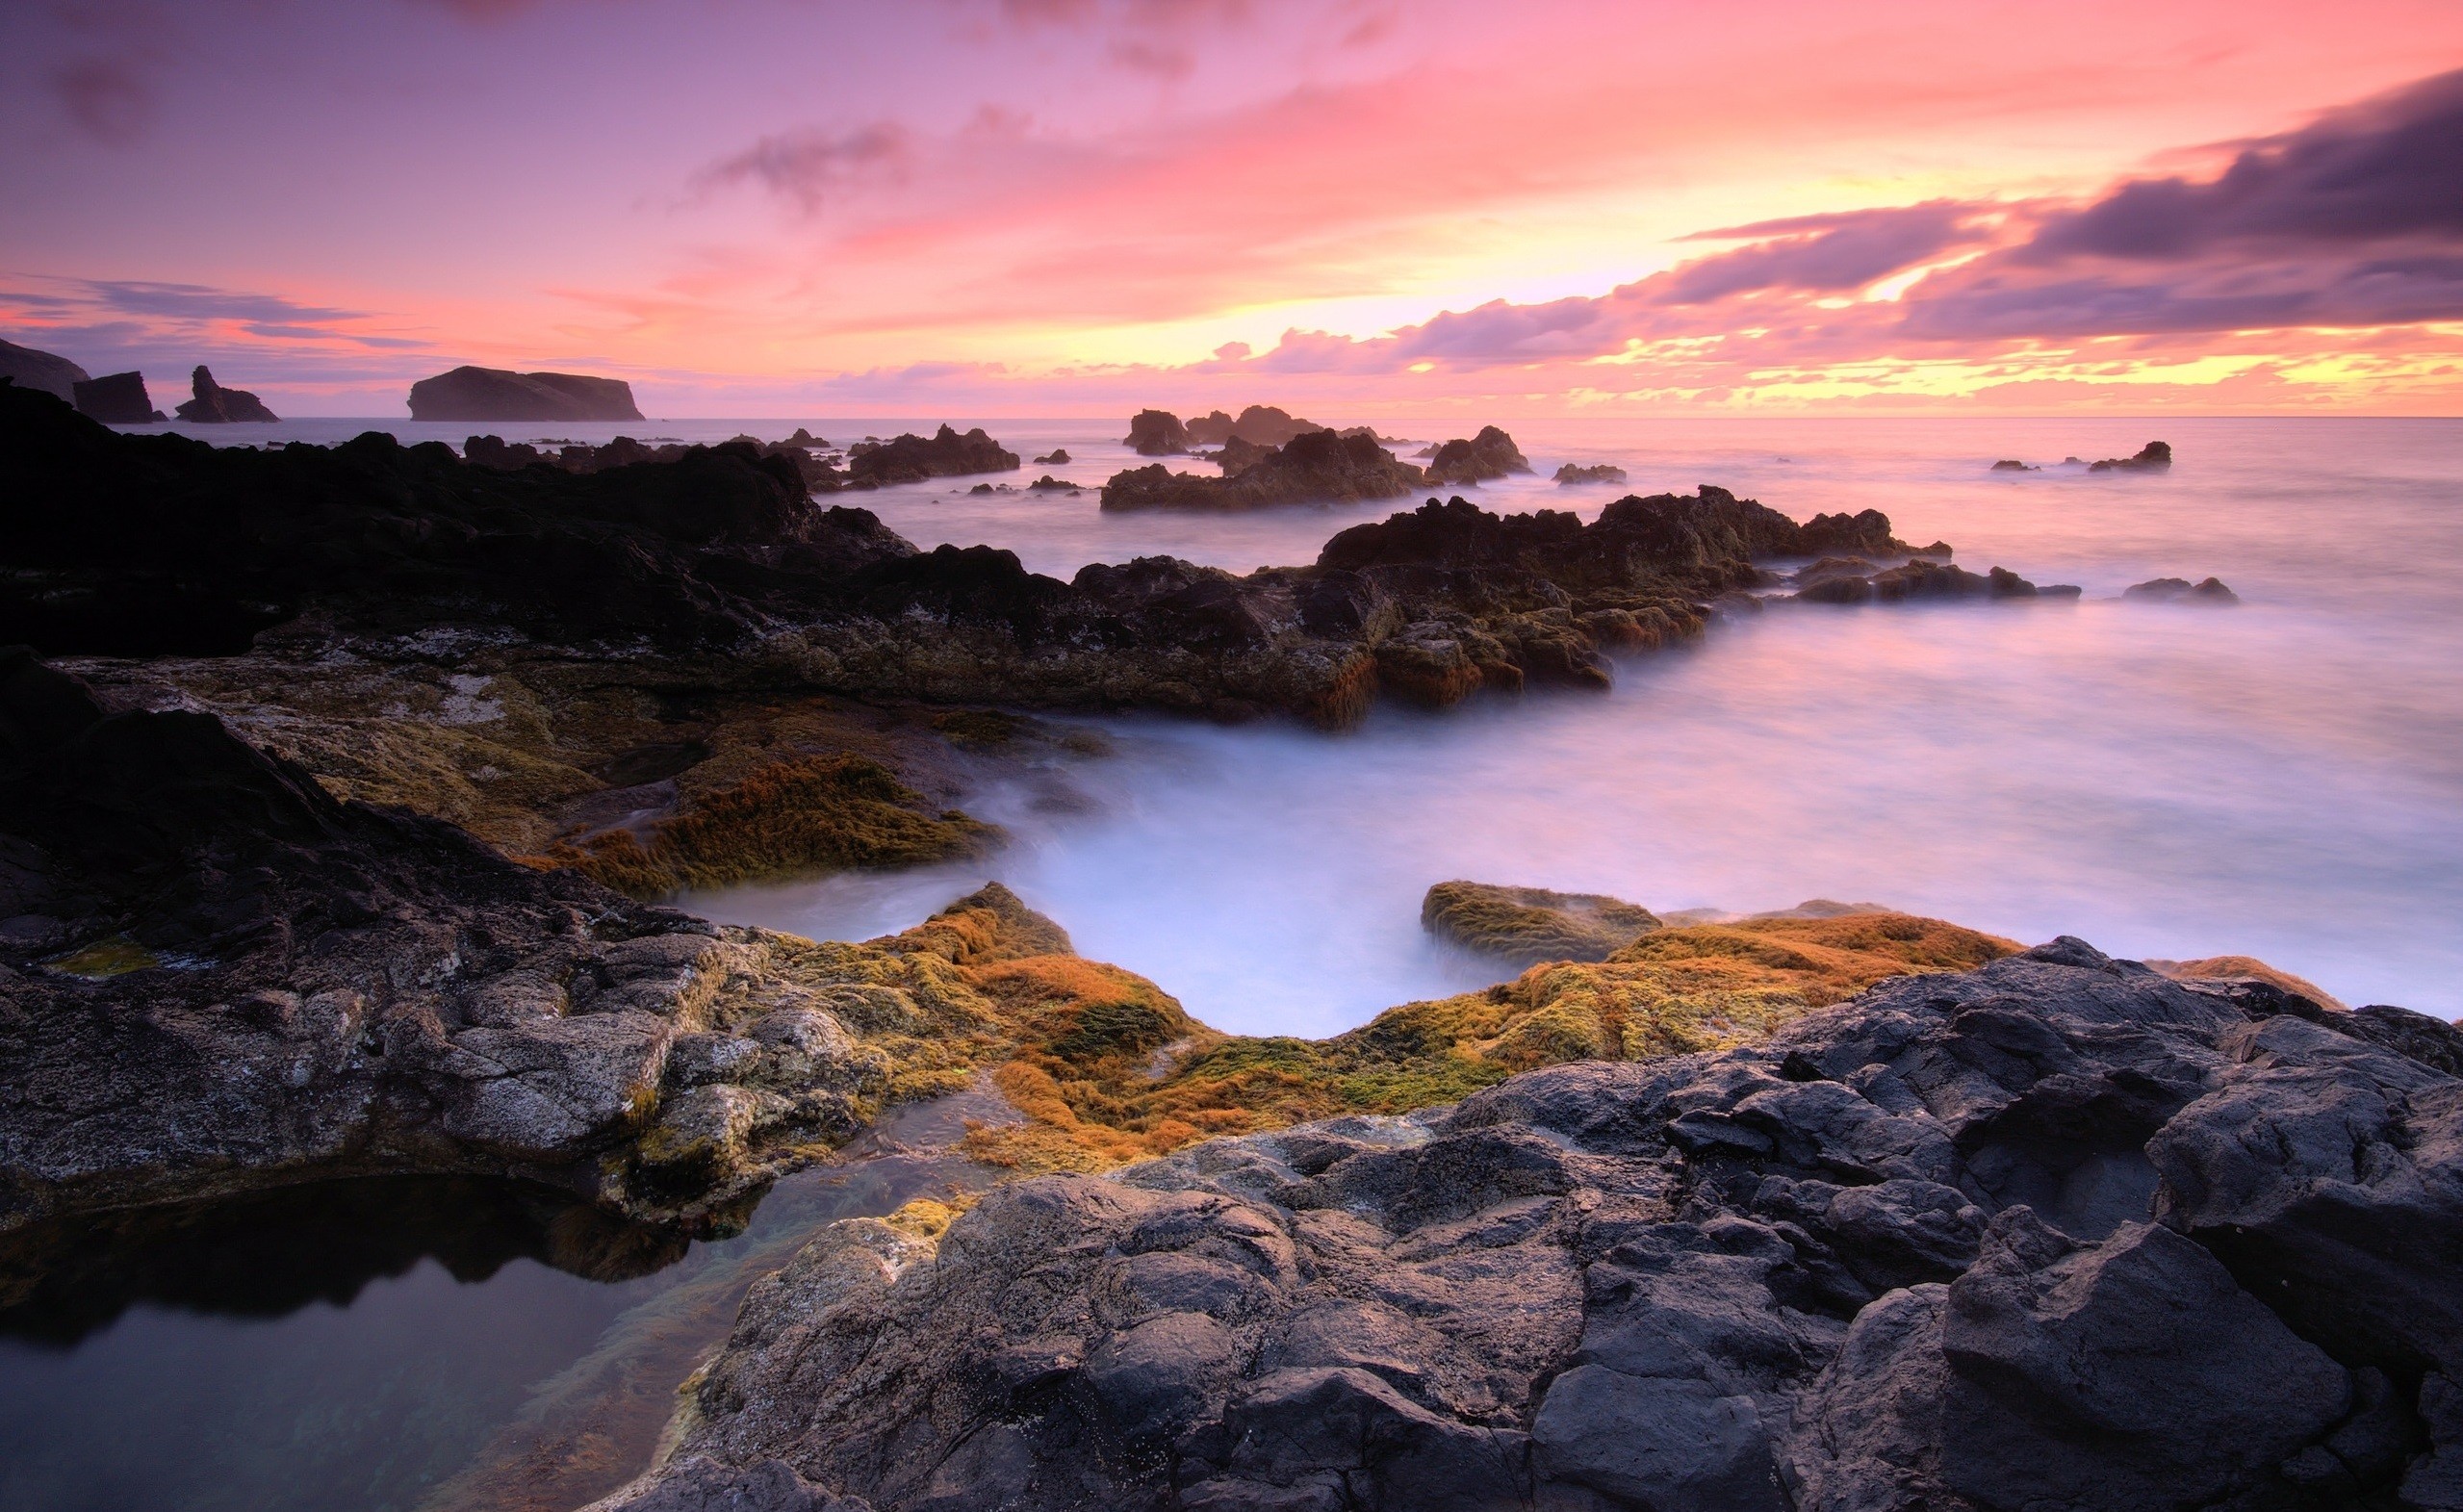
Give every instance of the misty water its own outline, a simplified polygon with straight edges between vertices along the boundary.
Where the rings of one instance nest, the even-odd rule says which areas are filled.
[[[1961,562],[2084,587],[2078,602],[1773,609],[1718,621],[1698,644],[1621,661],[1610,694],[1480,698],[1442,715],[1382,708],[1356,731],[1079,715],[1114,751],[965,801],[1013,838],[985,862],[698,895],[701,912],[826,937],[864,937],[910,925],[987,878],[1001,878],[1069,929],[1083,953],[1145,973],[1223,1030],[1331,1034],[1404,1000],[1488,983],[1498,973],[1431,947],[1416,924],[1421,892],[1450,876],[1613,893],[1656,908],[1772,909],[1817,896],[1889,904],[2032,941],[2065,932],[2129,956],[2257,955],[2357,1002],[2463,1013],[2463,421],[1790,420],[1511,423],[1537,474],[1463,493],[1492,509],[1600,508],[1617,496],[1718,483],[1793,515],[1880,507],[1904,539],[1951,541]],[[740,1289],[829,1217],[885,1210],[940,1175],[876,1164],[801,1177],[773,1195],[742,1240],[578,1265],[511,1218],[400,1223],[389,1244],[353,1243],[365,1215],[317,1208],[90,1245],[92,1276],[0,1310],[0,1504],[49,1507],[399,1507],[486,1504],[521,1463],[561,1465],[559,1486],[610,1485],[646,1461],[677,1382],[718,1340]],[[847,496],[920,545],[992,543],[1044,573],[1164,552],[1238,570],[1312,560],[1325,537],[1395,504],[1213,517],[1100,514],[1094,495],[972,494],[964,478]],[[988,422],[1022,456],[1065,447],[1075,460],[989,480],[1018,485],[1045,472],[1093,484],[1130,463],[1116,421]],[[838,443],[929,423],[806,420],[496,427],[509,439],[783,437],[801,423]],[[2181,458],[2168,474],[1992,474],[1991,460],[2121,456],[2161,436]],[[2243,597],[2228,610],[2118,602],[2131,582],[2216,575]],[[218,443],[345,439],[380,422],[311,421],[203,432]],[[248,1275],[269,1240],[307,1273],[215,1287],[164,1280],[199,1271]],[[1546,476],[1563,460],[1624,466],[1627,487],[1556,488]],[[1415,443],[1469,432],[1477,423],[1377,422]],[[389,423],[404,440],[459,439],[475,427]]]

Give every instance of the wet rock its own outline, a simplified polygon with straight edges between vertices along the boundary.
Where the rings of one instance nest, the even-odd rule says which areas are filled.
[[[906,433],[888,442],[865,442],[850,447],[848,470],[853,480],[880,485],[913,482],[935,477],[1013,471],[1022,465],[1017,455],[1001,448],[979,426],[962,435],[944,423],[931,439]]]
[[[1517,888],[1457,881],[1436,884],[1425,893],[1421,912],[1422,927],[1441,940],[1519,967],[1550,961],[1603,961],[1616,950],[1661,925],[1656,916],[1636,905],[1602,895],[1561,893],[1536,888]]]
[[[412,384],[408,401],[414,421],[642,421],[627,381],[594,376],[550,372],[524,373],[467,365]]]
[[[1843,604],[1936,600],[1984,599],[1998,600],[2080,597],[2081,589],[2074,585],[2038,585],[1997,565],[1980,576],[1949,563],[1917,556],[1898,565],[1866,574],[1860,571],[1871,564],[1856,560],[1827,559],[1804,571],[1796,579],[1804,585],[1791,597],[1806,602]]]
[[[838,1224],[753,1299],[701,1393],[683,1452],[736,1466],[784,1458],[838,1492],[890,1504],[1828,1508],[2394,1504],[2441,1505],[2463,1449],[2463,1401],[2450,1381],[2453,1186],[2463,1175],[2463,1081],[2389,1048],[2063,940],[1967,973],[1889,981],[1756,1047],[1644,1064],[1574,1064],[1533,1072],[1406,1120],[1345,1120],[1199,1145],[1106,1178],[1055,1177],[997,1191],[947,1231],[933,1261],[849,1267],[850,1250],[885,1253],[860,1225]],[[2126,1157],[2148,1174],[2135,1216],[2116,1217],[2090,1174]],[[635,1506],[668,1475],[658,1472],[607,1505]]]
[[[1321,428],[1297,435],[1270,454],[1258,458],[1219,479],[1170,472],[1161,464],[1121,472],[1104,485],[1102,507],[1107,510],[1164,509],[1232,511],[1301,503],[1402,498],[1424,482],[1420,470],[1398,460],[1367,437],[1346,438]]]
[[[138,424],[163,421],[166,415],[152,406],[141,372],[129,372],[89,380],[72,382],[73,400],[78,412],[104,424]]]
[[[1626,471],[1620,467],[1604,464],[1586,466],[1567,463],[1560,466],[1554,475],[1554,481],[1561,486],[1596,483],[1623,485],[1628,480]]]
[[[2239,597],[2217,577],[2209,577],[2194,585],[2184,578],[2167,577],[2149,580],[2129,587],[2122,595],[2125,600],[2162,603],[2226,605],[2239,603]]]
[[[0,379],[7,379],[19,387],[50,394],[65,402],[75,403],[75,385],[90,381],[90,374],[75,363],[54,354],[0,340]]]
[[[1130,432],[1124,443],[1141,455],[1155,456],[1183,453],[1189,450],[1189,436],[1179,418],[1166,411],[1149,409],[1141,411],[1131,422]]]
[[[274,423],[279,420],[254,394],[224,387],[216,382],[207,367],[199,364],[192,372],[192,399],[177,406],[177,416],[182,421],[200,423]]]
[[[1436,449],[1426,469],[1426,480],[1433,484],[1474,484],[1531,471],[1531,466],[1507,433],[1492,425],[1482,427],[1475,438],[1449,440]]]
[[[2017,459],[2003,459],[1992,463],[1989,471],[2000,472],[2016,472],[2039,471],[2041,470]]]
[[[2138,452],[2127,458],[2098,460],[2089,466],[2089,472],[2136,471],[2168,471],[2173,461],[2171,448],[2167,442],[2155,441],[2147,444]]]

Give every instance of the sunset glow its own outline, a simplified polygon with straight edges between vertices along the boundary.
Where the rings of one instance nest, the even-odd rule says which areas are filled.
[[[1420,413],[2067,410],[2455,414],[2463,386],[2463,10],[2433,0],[2361,0],[2332,8],[2254,3],[1472,4],[1232,0],[948,0],[896,7],[758,0],[432,0],[349,7],[121,2],[13,7],[0,21],[7,132],[0,333],[104,372],[138,366],[160,383],[203,361],[288,413],[396,415],[410,380],[462,362],[626,376],[651,414],[1091,414],[1270,400],[1346,417]]]

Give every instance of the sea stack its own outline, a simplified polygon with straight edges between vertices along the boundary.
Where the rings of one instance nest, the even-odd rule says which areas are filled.
[[[90,382],[90,375],[75,363],[51,353],[0,340],[0,375],[20,387],[47,392],[66,402],[75,403],[75,385]]]
[[[413,384],[408,398],[414,421],[642,421],[628,382],[603,377],[550,372],[524,373],[466,366]]]
[[[71,384],[74,407],[90,418],[107,424],[145,423],[164,421],[167,417],[152,406],[141,372],[133,371]]]
[[[217,383],[207,367],[199,364],[192,372],[192,399],[177,406],[177,416],[182,421],[199,423],[275,423],[279,418],[252,393],[223,387]]]

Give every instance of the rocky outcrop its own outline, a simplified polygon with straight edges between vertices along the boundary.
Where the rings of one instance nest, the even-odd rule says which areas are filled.
[[[412,384],[408,400],[413,420],[449,422],[584,421],[642,421],[629,384],[623,380],[554,372],[520,372],[465,366]]]
[[[1067,465],[1073,460],[1065,448],[1057,448],[1050,453],[1035,457],[1033,461],[1039,466]]]
[[[1475,438],[1450,440],[1437,448],[1425,469],[1429,483],[1473,485],[1533,470],[1507,433],[1492,425],[1482,427]]]
[[[2462,1456],[2463,1080],[2385,1041],[2384,1022],[2446,1048],[2463,1032],[2392,1008],[2331,1015],[2257,987],[2175,982],[2066,938],[1969,973],[1891,981],[1756,1046],[1649,1064],[1556,1065],[1409,1117],[1354,1117],[1204,1144],[1104,1177],[1056,1176],[997,1190],[935,1240],[866,1219],[834,1225],[747,1298],[731,1341],[698,1385],[678,1455],[602,1509],[715,1507],[757,1487],[782,1506],[1245,1508],[1889,1508],[2445,1506]]]
[[[2217,577],[2209,577],[2194,585],[2183,577],[2163,577],[2136,584],[2125,590],[2122,596],[2125,600],[2172,604],[2210,605],[2230,605],[2240,602],[2238,595]]]
[[[1628,479],[1626,471],[1618,466],[1604,464],[1587,466],[1568,463],[1561,465],[1552,479],[1561,486],[1600,483],[1623,485]]]
[[[277,423],[278,417],[252,393],[223,387],[216,382],[207,367],[199,364],[192,372],[192,399],[177,406],[177,417],[182,421],[196,423]]]
[[[1601,961],[1646,934],[1661,927],[1660,919],[1644,908],[1611,897],[1451,881],[1432,885],[1423,899],[1422,927],[1443,942],[1520,967],[1546,961]]]
[[[566,443],[550,449],[544,445],[506,442],[495,434],[467,437],[461,453],[466,462],[495,471],[510,472],[536,465],[582,475],[646,463],[678,461],[696,448],[680,443],[649,444],[620,435],[603,446]],[[832,492],[851,485],[847,474],[826,457],[815,453],[825,445],[799,428],[797,436],[777,444],[741,434],[726,445],[743,448],[757,456],[781,459],[796,470],[808,493]]]
[[[980,426],[962,435],[944,423],[931,439],[907,433],[887,442],[862,442],[849,448],[849,474],[858,482],[882,485],[914,482],[934,477],[1013,471],[1021,466],[1019,456],[999,447]]]
[[[2018,459],[2003,459],[1993,462],[1988,471],[2000,472],[2015,472],[2041,471]]]
[[[1887,567],[1858,557],[1827,557],[1794,574],[1791,579],[1798,587],[1792,597],[1801,602],[1836,604],[1965,599],[2010,600],[2041,598],[2074,600],[2082,594],[2076,585],[2038,585],[1997,565],[1980,576],[1953,564],[1917,557]]]
[[[89,373],[75,363],[51,353],[0,340],[0,377],[23,388],[48,393],[65,402],[75,403],[75,385],[90,381]]]
[[[2089,472],[2132,471],[2162,471],[2169,468],[2173,461],[2171,449],[2168,443],[2157,441],[2146,444],[2139,452],[2128,458],[2099,460],[2090,465]]]
[[[1281,448],[1297,436],[1330,428],[1292,415],[1276,406],[1249,405],[1235,419],[1219,409],[1187,422],[1186,436],[1191,446],[1219,446],[1236,438],[1256,447]]]
[[[1164,411],[1148,409],[1142,411],[1132,419],[1129,434],[1124,443],[1141,455],[1157,456],[1186,453],[1189,449],[1189,435],[1178,417]]]
[[[1233,460],[1227,449],[1223,463],[1226,476],[1216,478],[1170,473],[1162,463],[1119,473],[1104,485],[1102,506],[1107,511],[1156,509],[1228,512],[1295,504],[1341,502],[1406,497],[1425,481],[1419,468],[1398,461],[1368,437],[1346,437],[1321,429],[1303,433],[1273,450]]]
[[[167,417],[152,406],[141,372],[129,372],[72,383],[73,403],[80,414],[104,424],[139,424],[164,421]]]

